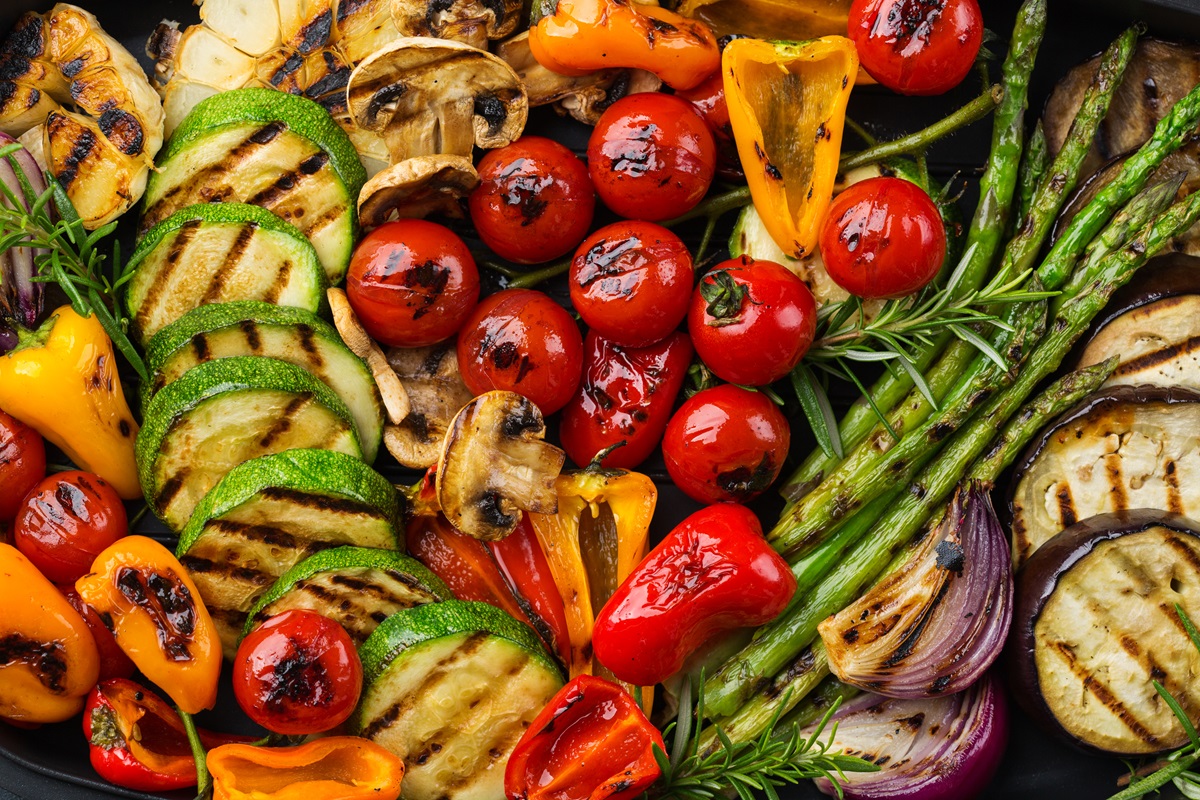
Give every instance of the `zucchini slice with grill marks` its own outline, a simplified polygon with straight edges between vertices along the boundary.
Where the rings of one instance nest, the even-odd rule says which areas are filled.
[[[400,611],[383,622],[359,649],[364,671],[363,694],[353,723],[359,734],[385,747],[406,761],[402,795],[408,800],[494,800],[504,796],[503,777],[508,756],[533,719],[563,684],[563,678],[530,629],[494,607],[483,603],[447,601]]]
[[[156,394],[147,407],[135,447],[142,490],[152,510],[176,532],[184,527],[199,501],[234,467],[257,456],[299,448],[336,450],[361,459],[362,453],[351,412],[331,389],[299,367],[275,359],[260,357],[237,357],[200,364]]]
[[[252,459],[232,469],[200,502],[180,537],[176,553],[191,575],[219,631],[227,656],[232,657],[248,612],[283,573],[320,550],[341,545],[394,550],[403,542],[399,521],[399,495],[389,481],[353,456],[326,450],[296,449]]]
[[[237,202],[188,206],[161,222],[142,238],[127,266],[133,273],[126,296],[126,306],[136,332],[145,341],[199,305],[239,300],[256,300],[315,311],[322,307],[326,285],[325,273],[315,250],[299,230],[262,208]]]
[[[233,202],[262,206],[295,226],[313,243],[330,282],[336,284],[344,276],[352,250],[356,226],[356,202],[366,174],[350,139],[319,104],[294,94],[263,88],[245,88],[217,94],[197,104],[178,126],[160,154],[145,193],[141,226],[142,233],[192,203]]]
[[[454,599],[452,593],[439,578],[416,560],[396,552],[366,548],[345,546],[322,551],[306,559],[289,570],[258,601],[248,615],[243,636],[269,617],[294,609],[312,610],[330,617],[341,624],[357,644],[362,644],[379,625],[394,613],[420,605]]]
[[[382,437],[383,407],[380,395],[368,366],[347,348],[333,327],[306,310],[281,307],[255,301],[205,305],[195,309],[158,333],[147,345],[147,365],[152,373],[150,382],[144,385],[143,405],[157,392],[199,363],[236,356],[266,356],[295,364],[321,380],[339,396],[353,414],[366,461],[373,462]]]

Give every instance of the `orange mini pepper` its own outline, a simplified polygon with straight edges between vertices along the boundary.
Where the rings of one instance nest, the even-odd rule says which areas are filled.
[[[90,630],[65,597],[27,558],[11,545],[0,543],[0,662],[0,717],[22,723],[52,723],[69,719],[83,708],[85,698],[99,678],[99,655]]]
[[[720,66],[720,51],[715,37],[707,25],[656,6],[635,5],[627,0],[558,0],[554,10],[542,18],[530,29],[529,44],[533,57],[544,67],[561,75],[577,76],[608,68],[636,68],[651,72],[674,89],[688,89],[696,86]]]
[[[221,646],[215,626],[193,582],[180,562],[162,544],[142,536],[127,536],[102,552],[93,563],[92,572],[77,580],[76,587],[83,600],[99,613],[111,617],[115,640],[143,674],[165,692],[182,711],[192,714],[214,706],[222,660]]]
[[[295,747],[267,748],[244,744],[227,744],[210,751],[206,762],[214,782],[214,800],[356,800],[360,798],[375,800],[396,800],[400,795],[404,766],[403,761],[379,745],[358,737],[336,736],[320,739]]]

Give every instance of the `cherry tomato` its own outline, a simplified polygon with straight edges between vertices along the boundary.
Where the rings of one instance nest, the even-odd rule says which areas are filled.
[[[704,119],[713,135],[718,155],[716,169],[717,174],[728,179],[741,179],[744,175],[737,151],[724,90],[724,83],[721,71],[717,70],[696,87],[685,91],[676,91],[676,95],[690,102]]]
[[[863,67],[873,78],[894,91],[908,95],[934,95],[943,93],[958,85],[972,69],[982,42],[983,17],[977,0],[854,0],[849,12],[848,35],[855,43]]]
[[[709,188],[715,172],[716,146],[707,124],[691,104],[678,97],[657,93],[637,93],[618,100],[603,113],[590,138],[588,148],[588,169],[598,194],[608,208],[625,218],[659,221],[680,215],[697,205]]]
[[[753,386],[767,385],[786,376],[806,353],[815,335],[817,312],[815,300],[805,283],[778,263],[742,257],[722,263],[705,275],[693,294],[688,319],[688,328],[698,355],[717,377],[730,383]]]
[[[578,327],[569,313],[543,293],[526,289],[508,289],[492,295],[482,301],[464,325],[457,342],[457,357],[464,382],[471,391],[478,394],[497,389],[512,391],[523,395],[537,405],[545,416],[562,409],[574,392],[582,373],[582,337]]]
[[[777,406],[765,394],[725,384],[698,393],[683,403],[668,424],[663,440],[663,455],[668,472],[676,485],[688,496],[702,503],[733,502],[744,503],[762,494],[778,478],[790,446],[790,430],[787,420]]]
[[[347,274],[346,289],[351,306],[372,338],[386,345],[400,347],[417,347],[435,344],[454,335],[477,303],[480,289],[478,270],[469,250],[460,238],[447,228],[424,220],[405,219],[387,223],[370,232],[354,251]]]
[[[135,666],[132,661],[118,645],[111,631],[105,624],[96,610],[82,600],[74,586],[58,586],[60,592],[65,596],[72,607],[80,614],[90,631],[96,644],[100,662],[99,683],[115,678],[131,678],[135,671]]]
[[[616,344],[626,347],[645,347],[662,340],[675,330],[686,316],[694,281],[692,259],[686,246],[674,233],[654,223],[623,221],[599,229],[581,244],[571,265],[569,281],[570,298],[573,306],[587,325]]]
[[[46,474],[46,463],[44,443],[41,436],[35,430],[0,410],[0,523],[11,521],[15,516],[25,497]]]
[[[595,203],[594,189],[586,167],[568,148],[549,139],[527,135],[507,146],[487,152],[478,165],[480,184],[469,196],[468,203],[472,221],[480,237],[488,247],[503,258],[520,263],[540,263],[565,255],[583,239],[591,225]]]
[[[358,702],[362,685],[362,668],[353,640],[338,623],[313,611],[291,610],[268,619],[242,640],[234,660],[233,681],[235,698],[242,709],[253,721],[270,731],[286,735],[302,735],[328,731],[348,719]]]
[[[96,556],[128,533],[127,515],[121,499],[107,482],[93,474],[79,471],[65,471],[46,477],[29,492],[16,515],[13,530],[13,543],[50,581],[60,584],[71,584],[90,571]]]
[[[928,195],[917,185],[903,179],[880,177],[854,184],[834,199],[820,233],[820,250],[826,269],[832,280],[852,294],[865,298],[888,298],[905,296],[919,290],[935,278],[942,266],[946,251],[946,234],[938,209]]]

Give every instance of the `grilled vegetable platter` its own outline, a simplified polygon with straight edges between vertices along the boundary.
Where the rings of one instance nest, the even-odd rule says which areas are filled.
[[[0,766],[13,791],[76,797],[77,787],[138,798],[477,800],[893,798],[1200,796],[1200,342],[1200,45],[1044,0],[676,0],[208,0],[129,7],[60,3],[12,15],[0,44],[0,752],[48,779]]]

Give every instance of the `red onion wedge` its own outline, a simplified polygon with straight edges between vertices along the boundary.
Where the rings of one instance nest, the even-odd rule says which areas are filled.
[[[36,272],[35,257],[40,251],[17,245],[0,251],[0,326],[15,323],[30,329],[36,327],[41,312],[43,299],[43,283],[33,281]],[[19,168],[35,194],[40,196],[47,188],[41,169],[29,151],[22,147],[11,154],[10,158],[0,158],[0,181],[20,201],[27,211],[30,205],[17,173]],[[8,335],[0,335],[0,353],[8,350],[4,343],[16,337],[10,326]],[[16,140],[0,131],[0,147],[14,144]],[[0,196],[0,204],[11,207],[8,197]]]
[[[1008,736],[1008,708],[999,682],[988,674],[964,692],[928,699],[893,699],[867,693],[844,704],[831,718],[837,725],[829,750],[860,757],[879,766],[881,771],[870,773],[846,773],[837,779],[847,800],[968,800],[984,790],[999,766]],[[818,789],[832,796],[837,791],[828,780],[817,780]]]
[[[999,656],[1011,624],[1013,604],[1013,576],[1007,541],[994,511],[986,485],[974,482],[958,489],[940,526],[930,534],[904,566],[886,577],[852,605],[823,621],[819,627],[834,674],[842,681],[874,693],[897,698],[918,698],[957,693],[972,685]]]

